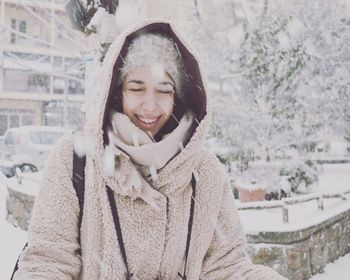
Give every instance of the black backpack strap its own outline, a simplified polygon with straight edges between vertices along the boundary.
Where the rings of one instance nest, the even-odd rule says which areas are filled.
[[[190,209],[190,215],[188,223],[188,230],[186,246],[185,255],[185,259],[184,270],[182,276],[179,272],[178,275],[179,277],[184,280],[187,280],[186,271],[187,273],[187,266],[189,251],[191,239],[192,229],[194,213],[195,202],[196,188],[196,182],[194,174],[192,174],[191,184],[192,188],[191,204]]]
[[[19,257],[17,259],[12,275],[10,279],[11,280],[13,280],[13,278],[15,274],[18,269],[19,260],[20,258],[20,254]],[[26,243],[22,250],[22,252],[25,250],[28,244],[29,243]]]
[[[74,151],[73,158],[73,172],[72,181],[74,189],[75,189],[79,204],[79,208],[78,227],[79,231],[78,232],[78,242],[81,246],[81,226],[83,214],[84,201],[85,185],[85,173],[86,157],[85,155],[81,157],[79,157]],[[81,254],[81,249],[78,249],[77,252],[80,256]]]
[[[79,202],[79,207],[78,228],[79,229],[78,234],[78,241],[80,245],[80,230],[82,221],[83,211],[84,200],[85,184],[85,171],[84,173],[86,162],[86,156],[80,157],[74,152],[73,157],[73,173],[72,180],[73,186],[76,192],[77,197]],[[13,280],[13,278],[15,274],[18,269],[19,260],[21,255],[20,255],[17,260],[11,277],[10,280]],[[27,242],[22,250],[22,252],[24,251],[28,244]],[[80,256],[81,254],[81,249],[78,249],[77,252]]]
[[[132,276],[131,272],[130,274],[128,263],[127,260],[126,252],[123,239],[120,223],[119,217],[115,200],[114,194],[110,187],[107,184],[106,189],[111,209],[114,222],[115,226],[116,233],[118,238],[118,241],[120,249],[123,259],[126,269],[126,280],[130,280]]]
[[[132,276],[130,272],[127,260],[126,252],[123,239],[120,223],[118,212],[115,200],[114,194],[110,187],[107,184],[106,188],[107,194],[111,209],[116,232],[121,253],[126,269],[126,280],[130,280]],[[192,188],[191,204],[190,209],[190,215],[188,223],[188,230],[186,246],[185,255],[185,260],[183,276],[179,272],[178,274],[182,280],[187,280],[186,271],[187,273],[187,262],[188,258],[191,239],[193,221],[194,213],[195,202],[196,188],[196,182],[194,174],[192,174],[191,184]]]

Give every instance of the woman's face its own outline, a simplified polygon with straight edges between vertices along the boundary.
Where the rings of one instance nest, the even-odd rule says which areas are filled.
[[[138,66],[129,71],[123,82],[123,111],[137,127],[153,136],[162,128],[171,115],[173,110],[175,89],[174,82],[166,72],[161,67],[146,65],[148,66]]]

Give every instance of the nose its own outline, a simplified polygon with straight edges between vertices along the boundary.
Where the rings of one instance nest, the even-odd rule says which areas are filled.
[[[157,103],[156,96],[154,92],[150,90],[148,90],[144,96],[142,104],[142,108],[146,111],[154,111],[156,109]]]

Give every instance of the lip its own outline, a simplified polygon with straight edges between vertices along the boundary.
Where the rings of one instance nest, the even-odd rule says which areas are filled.
[[[155,128],[159,122],[160,116],[158,117],[148,117],[150,118],[143,117],[136,115],[135,116],[139,127],[146,130],[151,130]],[[147,123],[146,121],[147,119]]]

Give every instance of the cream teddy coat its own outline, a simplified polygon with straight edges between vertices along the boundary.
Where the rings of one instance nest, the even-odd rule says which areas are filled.
[[[134,28],[111,45],[104,62],[102,88],[99,97],[100,103],[96,105],[96,114],[86,129],[90,143],[86,153],[84,210],[81,229],[81,257],[76,252],[80,247],[77,240],[79,207],[77,197],[72,184],[72,163],[74,142],[72,134],[65,135],[50,156],[43,174],[40,191],[37,197],[29,230],[28,245],[20,258],[19,269],[15,275],[14,280],[41,280],[45,279],[70,280],[74,279],[89,280],[100,280],[125,279],[126,270],[120,251],[110,206],[105,187],[107,183],[113,191],[119,215],[129,267],[133,275],[132,279],[150,280],[159,279],[175,280],[179,278],[178,273],[183,271],[192,190],[190,181],[194,173],[197,185],[192,233],[187,266],[187,279],[194,280],[244,279],[249,280],[280,280],[285,279],[270,268],[252,264],[245,256],[245,238],[234,203],[234,199],[227,175],[214,154],[205,149],[203,145],[210,121],[210,107],[199,65],[194,53],[174,31],[169,23],[161,22],[150,22]],[[193,134],[184,148],[159,171],[157,180],[150,184],[142,179],[142,186],[136,187],[131,183],[130,174],[134,167],[128,155],[119,150],[115,158],[115,172],[113,176],[106,174],[105,157],[107,111],[113,107],[113,90],[127,46],[135,32],[156,32],[166,34],[174,39],[184,60],[190,86],[186,91],[190,96],[189,101],[196,117]],[[150,204],[145,197],[151,197],[155,204]]]

